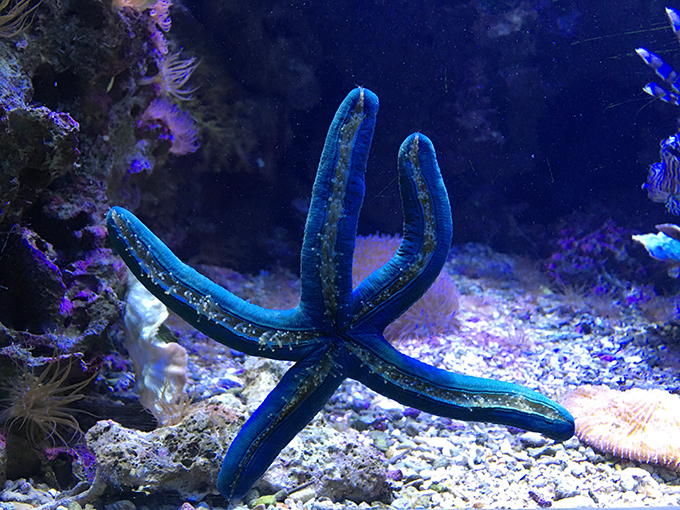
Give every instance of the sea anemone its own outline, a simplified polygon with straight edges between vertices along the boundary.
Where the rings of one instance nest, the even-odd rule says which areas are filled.
[[[37,376],[28,368],[21,368],[19,375],[8,388],[9,396],[5,401],[10,405],[0,413],[0,422],[4,423],[7,429],[23,430],[31,443],[36,446],[49,439],[53,445],[59,441],[66,446],[72,438],[82,434],[78,421],[74,417],[68,406],[84,397],[80,391],[89,384],[96,374],[85,380],[74,384],[64,385],[70,374],[73,365],[70,359],[68,365],[62,368],[58,360],[50,362]],[[64,434],[70,434],[70,438],[66,440]]]
[[[10,7],[10,0],[0,0],[0,11],[5,13],[0,15],[0,38],[9,38],[19,34],[29,26],[33,18],[33,14],[36,8],[40,5],[40,1],[31,7],[30,0],[20,0],[13,3]]]
[[[179,101],[187,101],[193,98],[192,94],[196,91],[196,88],[187,88],[186,84],[199,64],[194,56],[188,59],[180,59],[180,52],[173,54],[163,54],[159,56],[155,60],[158,70],[157,74],[151,77],[146,77],[140,78],[139,83],[142,85],[155,85],[160,95],[167,97],[171,97]]]
[[[641,389],[637,388],[626,391],[613,390],[605,386],[584,385],[573,390],[561,402],[574,416],[576,427],[576,433],[582,441],[600,450],[620,457],[648,463],[661,464],[680,471],[680,396],[657,389]]]
[[[171,145],[170,152],[177,155],[182,155],[196,151],[200,145],[196,139],[198,132],[195,121],[189,114],[182,111],[170,101],[164,98],[160,98],[152,101],[143,114],[139,124],[140,126],[157,127],[159,122],[169,132]]]
[[[446,271],[442,271],[427,292],[403,314],[387,327],[384,333],[388,340],[402,340],[410,338],[426,338],[445,334],[454,329],[458,329],[458,322],[455,317],[459,305],[458,300],[459,294],[450,276]],[[378,235],[357,236],[356,240],[352,272],[353,281],[355,286],[376,270],[388,262],[397,250],[402,240],[400,236]]]

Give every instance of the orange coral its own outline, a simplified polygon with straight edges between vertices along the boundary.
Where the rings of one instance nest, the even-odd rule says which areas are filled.
[[[576,426],[576,433],[582,441],[600,450],[622,457],[642,462],[662,464],[680,471],[680,396],[656,389],[633,389],[626,391],[617,391],[604,386],[583,385],[570,392],[561,403],[574,415]]]
[[[458,292],[448,273],[442,271],[428,291],[401,316],[387,327],[384,333],[388,340],[412,338],[423,338],[445,334],[453,329],[457,329],[458,325],[455,315],[458,309]],[[356,239],[352,273],[353,281],[355,286],[377,269],[387,263],[397,250],[401,242],[401,237],[385,235],[373,235],[364,237],[358,235]]]

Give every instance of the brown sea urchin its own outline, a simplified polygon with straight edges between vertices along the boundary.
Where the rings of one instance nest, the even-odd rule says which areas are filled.
[[[646,390],[637,388],[625,391],[613,390],[605,386],[584,385],[570,392],[561,402],[574,416],[577,436],[586,443],[600,450],[625,458],[647,463],[661,464],[675,470],[680,470],[680,396],[657,389]]]

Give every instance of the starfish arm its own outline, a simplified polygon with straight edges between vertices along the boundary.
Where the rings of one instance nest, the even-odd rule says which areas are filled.
[[[451,210],[447,191],[443,181],[432,142],[424,135],[417,133],[406,138],[399,151],[398,162],[399,179],[404,215],[403,240],[398,250],[389,262],[360,283],[353,295],[353,310],[354,324],[370,317],[371,322],[381,331],[404,312],[425,293],[438,276],[448,256],[453,232]]]
[[[239,298],[185,264],[137,218],[131,212],[119,207],[112,207],[107,216],[107,227],[112,244],[132,272],[144,285],[153,294],[169,308],[200,331],[228,346],[248,354],[297,361],[316,348],[319,336],[298,309],[288,310],[270,310],[259,307]]]
[[[557,403],[534,391],[516,384],[469,376],[442,370],[400,353],[378,334],[375,338],[347,345],[348,355],[354,359],[353,369],[348,372],[348,376],[361,382],[375,391],[406,405],[437,415],[465,421],[479,421],[506,425],[541,433],[555,440],[566,440],[574,434],[574,421],[569,412]]]
[[[312,419],[324,406],[334,392],[346,377],[344,365],[344,349],[336,343],[331,343],[319,349],[291,367],[278,384],[249,419],[231,444],[224,459],[217,481],[217,489],[228,500],[243,497],[250,489],[256,480],[261,477],[279,453]]]
[[[314,184],[311,202],[306,224],[301,255],[301,295],[300,308],[328,331],[341,328],[346,324],[352,291],[351,268],[358,217],[364,197],[364,174],[375,125],[378,103],[377,96],[367,89],[357,88],[349,94],[338,109],[327,135]]]

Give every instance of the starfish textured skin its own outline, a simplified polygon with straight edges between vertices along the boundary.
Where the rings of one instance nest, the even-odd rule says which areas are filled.
[[[242,428],[227,451],[217,482],[218,491],[227,499],[242,498],[294,436],[305,427],[347,377],[357,380],[375,391],[406,405],[437,415],[460,420],[491,422],[539,432],[556,440],[566,440],[574,434],[574,420],[564,408],[543,395],[519,385],[444,371],[398,352],[382,335],[383,330],[421,297],[437,277],[447,258],[452,238],[452,221],[449,201],[431,141],[419,132],[406,138],[398,153],[398,172],[404,215],[403,241],[392,259],[353,289],[352,262],[358,218],[364,195],[364,175],[378,111],[378,97],[367,89],[357,88],[342,102],[328,132],[313,189],[301,252],[301,298],[298,306],[291,310],[268,310],[246,302],[183,263],[131,213],[117,206],[111,209],[106,220],[113,246],[142,283],[172,310],[209,337],[247,354],[296,362]]]

